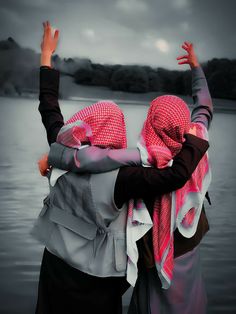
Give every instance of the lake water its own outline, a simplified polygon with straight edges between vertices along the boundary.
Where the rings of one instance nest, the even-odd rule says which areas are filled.
[[[43,247],[28,234],[41,208],[42,200],[48,192],[47,180],[39,175],[37,168],[37,161],[48,149],[45,132],[41,122],[37,100],[23,99],[0,98],[0,141],[1,145],[0,162],[0,296],[0,314],[30,314],[34,313],[36,298],[38,277]],[[213,176],[210,192],[212,206],[206,205],[206,209],[210,224],[210,230],[201,245],[202,267],[207,289],[209,304],[208,313],[236,313],[236,252],[235,248],[236,236],[236,195],[235,191],[236,181],[236,165],[235,161],[236,151],[235,139],[236,129],[236,113],[215,113],[210,134],[210,154],[212,162]],[[121,105],[127,117],[128,139],[131,146],[135,146],[135,142],[147,110],[146,106]],[[68,101],[62,101],[61,106],[65,119],[69,118],[73,113],[81,108],[82,104],[78,102]],[[128,304],[130,291],[124,297],[124,305]]]

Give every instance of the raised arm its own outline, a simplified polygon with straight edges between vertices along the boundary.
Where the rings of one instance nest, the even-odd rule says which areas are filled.
[[[142,167],[125,167],[120,169],[116,182],[115,193],[115,202],[119,208],[127,201],[133,198],[137,199],[139,198],[148,199],[182,188],[190,178],[197,166],[199,162],[207,150],[209,146],[208,142],[193,135],[188,134],[181,150],[180,153],[175,156],[172,167],[161,169]]]
[[[140,156],[137,150],[116,150],[112,151],[107,149],[101,149],[97,147],[89,147],[77,151],[55,143],[49,157],[49,163],[48,165],[48,157],[46,154],[38,161],[40,173],[45,176],[48,172],[49,164],[61,169],[70,170],[76,172],[102,172],[116,169],[121,166],[130,165],[140,165]],[[52,29],[49,22],[43,23],[44,29],[43,39],[41,45],[41,53],[40,81],[39,110],[42,117],[42,121],[45,127],[47,134],[47,138],[50,145],[55,142],[59,131],[64,124],[63,117],[58,102],[59,80],[59,72],[51,68],[51,57],[56,48],[59,35],[59,31],[56,29],[54,36],[52,33]]]
[[[209,91],[205,75],[201,67],[197,67],[192,69],[192,94],[194,105],[194,107],[192,111],[191,118],[192,122],[196,122],[203,123],[206,127],[208,130],[213,117],[213,106],[211,97]]]
[[[40,103],[38,108],[42,118],[42,121],[45,127],[47,133],[47,137],[49,145],[56,141],[56,138],[59,131],[64,124],[63,116],[62,116],[58,101],[59,83],[59,72],[56,70],[51,68],[51,59],[52,55],[56,48],[58,40],[59,35],[59,31],[57,29],[54,35],[52,35],[52,30],[49,22],[43,23],[44,29],[44,33],[41,45],[41,56],[40,79],[40,92],[39,97]]]
[[[212,100],[209,91],[205,75],[199,63],[192,44],[188,42],[183,43],[182,48],[188,53],[185,55],[183,55],[177,58],[177,60],[182,60],[177,63],[180,64],[189,64],[192,72],[192,94],[194,105],[192,112],[191,117],[192,122],[196,122],[201,123],[205,125],[208,130],[213,116],[213,109]]]

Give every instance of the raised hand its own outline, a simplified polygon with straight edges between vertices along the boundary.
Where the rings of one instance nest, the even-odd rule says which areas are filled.
[[[191,134],[196,136],[197,130],[196,131],[196,126],[193,126],[189,129],[188,134]]]
[[[43,22],[44,31],[43,38],[41,44],[41,65],[44,66],[50,66],[51,68],[51,57],[54,52],[56,49],[58,41],[59,35],[59,30],[57,29],[53,35],[52,29],[50,24],[49,21],[45,21],[47,22]]]
[[[47,52],[53,54],[53,53],[56,49],[58,41],[59,35],[59,30],[57,29],[54,34],[53,36],[52,31],[52,29],[50,24],[49,21],[45,21],[47,22],[43,22],[44,29],[43,40],[42,38],[41,49],[42,53],[45,52]]]
[[[48,163],[48,154],[45,154],[45,156],[44,154],[38,162],[38,167],[40,172],[42,176],[46,176],[50,168],[49,164]]]
[[[199,65],[199,63],[193,47],[193,44],[189,42],[184,42],[182,46],[182,47],[187,53],[187,54],[179,56],[177,59],[178,60],[182,60],[177,63],[180,65],[185,64],[189,64],[191,68],[198,67]]]

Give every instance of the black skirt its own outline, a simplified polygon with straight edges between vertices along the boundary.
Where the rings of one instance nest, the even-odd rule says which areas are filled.
[[[96,314],[122,314],[122,295],[129,287],[125,277],[107,277],[105,278],[92,276],[82,272],[72,267],[50,252],[45,247],[41,266],[38,290],[38,297],[36,309],[36,314]]]

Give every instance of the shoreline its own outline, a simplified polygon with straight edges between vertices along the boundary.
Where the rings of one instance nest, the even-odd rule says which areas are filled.
[[[59,97],[59,101],[70,101],[74,102],[76,101],[83,102],[89,105],[96,102],[100,100],[111,100],[115,102],[119,105],[134,105],[149,106],[151,101],[157,97],[167,93],[160,92],[138,93],[132,93],[120,91],[115,91],[111,90],[107,87],[101,87],[75,84],[69,77],[62,76],[60,80]],[[223,99],[213,98],[213,104],[215,112],[219,112],[236,113],[236,100]],[[0,94],[0,98],[10,98],[31,99],[38,100],[39,96],[38,92],[31,90],[33,91],[22,92],[21,96],[17,95],[6,95]],[[175,95],[182,98],[189,106],[191,110],[193,107],[192,100],[192,96],[179,95]]]
[[[89,105],[101,100],[111,100],[115,102],[119,105],[144,106],[148,107],[150,103],[151,100],[137,100],[133,99],[128,100],[108,97],[104,97],[92,98],[72,96],[73,97],[65,98],[59,98],[60,101],[68,101],[73,103],[77,101],[85,103],[85,105]],[[228,113],[236,114],[236,101],[231,100],[219,99],[213,99],[214,112],[219,113]],[[22,99],[31,100],[37,100],[38,102],[38,94],[34,93],[36,94],[26,94],[19,96],[0,95],[0,99],[2,98],[15,99],[19,99],[24,100]],[[194,109],[194,105],[192,103],[191,97],[179,95],[177,95],[186,101],[190,109]],[[158,97],[157,93],[155,97]],[[225,102],[225,104],[222,103]]]

